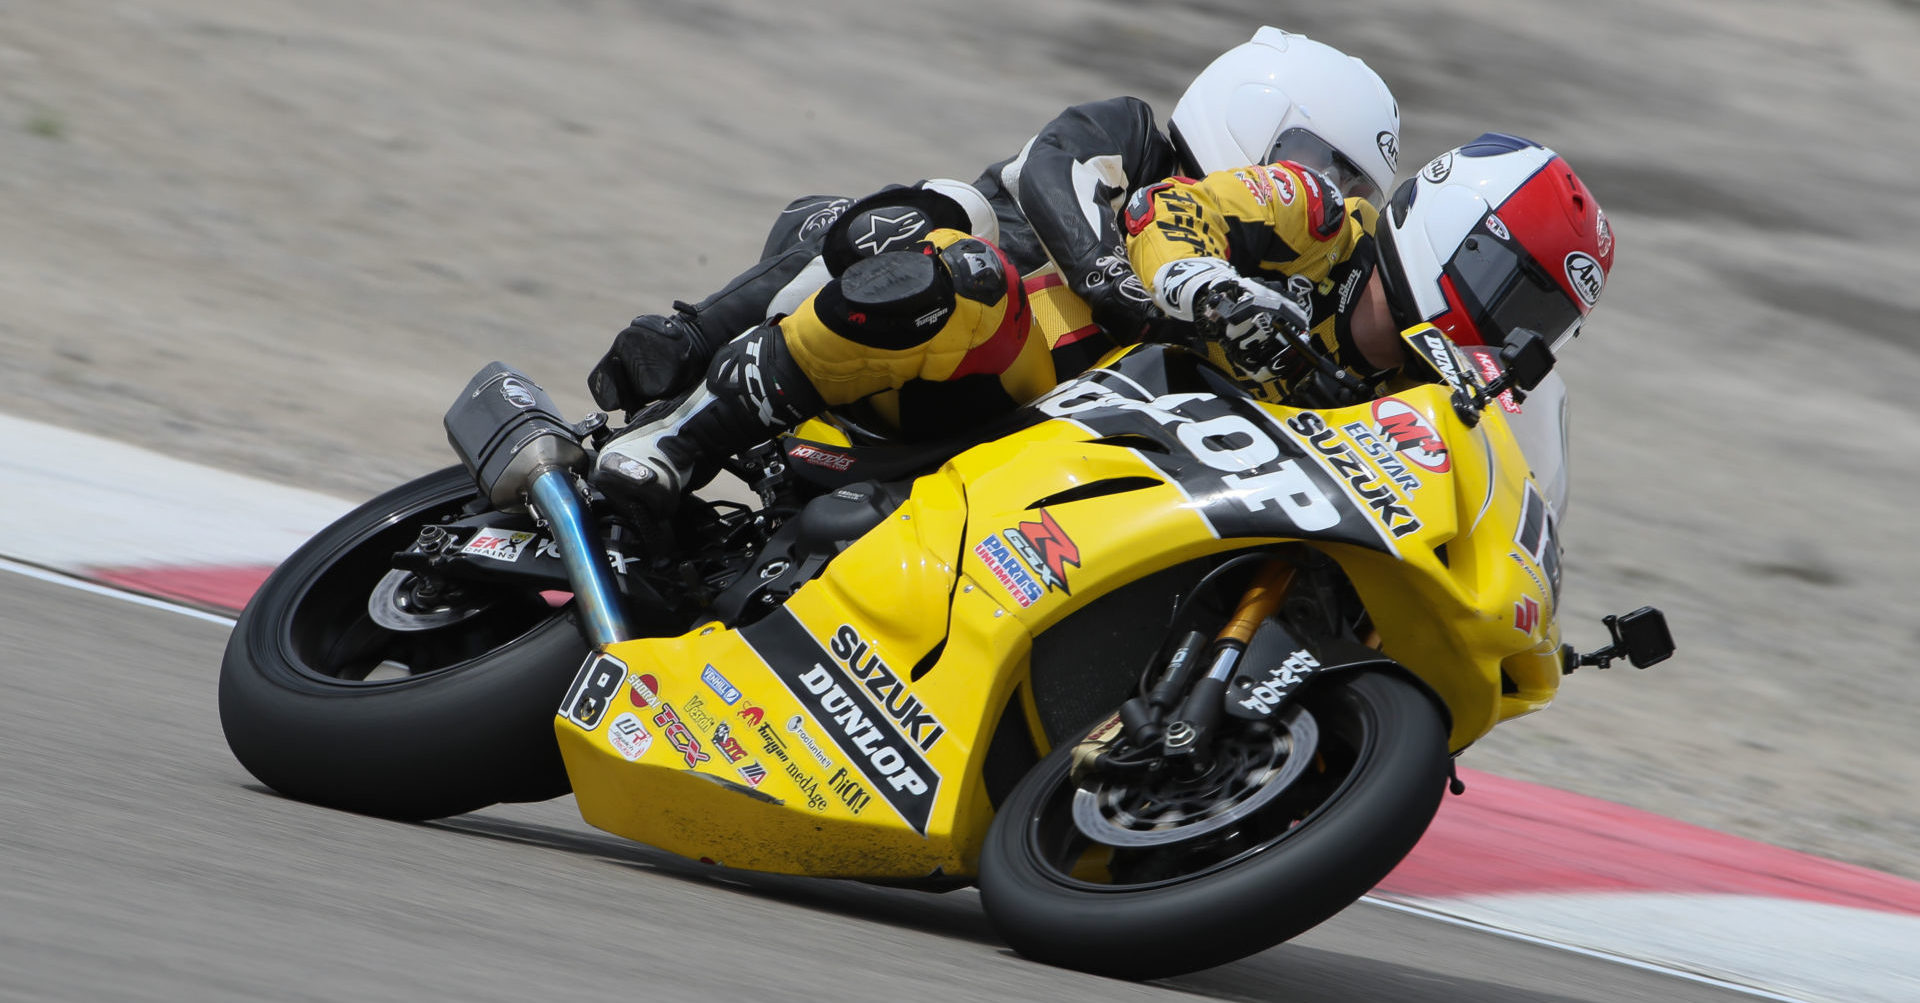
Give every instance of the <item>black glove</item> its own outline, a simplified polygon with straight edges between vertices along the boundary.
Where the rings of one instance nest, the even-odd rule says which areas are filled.
[[[636,412],[653,401],[675,396],[690,388],[703,377],[717,347],[690,312],[681,311],[671,315],[645,315],[637,317],[614,338],[613,344],[588,376],[588,388],[599,408]]]

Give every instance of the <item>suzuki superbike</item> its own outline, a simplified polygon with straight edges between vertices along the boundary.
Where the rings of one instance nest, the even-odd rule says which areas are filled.
[[[759,502],[690,497],[669,520],[639,518],[602,499],[580,476],[607,435],[603,415],[570,425],[531,379],[497,362],[478,373],[446,417],[449,440],[463,463],[384,493],[322,531],[275,571],[238,619],[220,673],[220,718],[237,759],[271,789],[322,805],[403,820],[572,794],[590,825],[685,857],[741,869],[943,888],[977,883],[991,924],[1019,952],[1045,962],[1128,978],[1163,977],[1240,959],[1309,929],[1365,894],[1412,849],[1436,811],[1456,755],[1501,722],[1546,707],[1566,671],[1619,658],[1650,665],[1673,650],[1657,610],[1606,618],[1613,643],[1583,656],[1561,643],[1556,523],[1503,416],[1553,362],[1539,339],[1522,336],[1484,368],[1425,326],[1404,335],[1427,374],[1381,397],[1259,402],[1197,354],[1164,344],[1127,348],[966,441],[902,446],[828,419],[726,463]]]

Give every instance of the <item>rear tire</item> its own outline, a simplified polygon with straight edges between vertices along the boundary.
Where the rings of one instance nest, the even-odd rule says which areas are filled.
[[[1177,975],[1240,959],[1296,936],[1345,908],[1374,886],[1414,847],[1438,808],[1448,773],[1447,729],[1434,701],[1412,681],[1396,673],[1362,670],[1324,676],[1296,697],[1318,722],[1320,734],[1314,769],[1291,781],[1286,791],[1229,829],[1151,850],[1102,846],[1075,825],[1070,807],[1077,789],[1069,773],[1073,743],[1064,743],[1019,783],[993,822],[980,857],[980,888],[987,917],[1012,947],[1033,960],[1120,978],[1149,979]]]
[[[534,592],[485,594],[485,610],[430,630],[394,631],[379,626],[367,612],[368,597],[423,524],[457,512],[478,497],[467,471],[454,466],[377,496],[320,532],[278,567],[244,609],[229,640],[220,675],[219,702],[223,730],[238,761],[260,781],[284,795],[326,806],[396,819],[419,820],[461,813],[499,802],[547,800],[571,790],[552,730],[556,708],[589,650],[567,608],[553,608]]]

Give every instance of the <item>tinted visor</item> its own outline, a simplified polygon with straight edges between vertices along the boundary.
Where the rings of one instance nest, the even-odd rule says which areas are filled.
[[[1379,208],[1384,204],[1384,194],[1363,171],[1346,156],[1315,134],[1303,128],[1295,128],[1284,131],[1271,148],[1266,158],[1267,163],[1284,160],[1296,162],[1325,174],[1345,197],[1362,199]]]
[[[1552,277],[1522,246],[1495,237],[1483,219],[1458,249],[1444,269],[1482,337],[1489,345],[1504,345],[1507,335],[1516,328],[1527,328],[1543,336],[1556,351],[1577,329],[1582,317],[1577,306]]]

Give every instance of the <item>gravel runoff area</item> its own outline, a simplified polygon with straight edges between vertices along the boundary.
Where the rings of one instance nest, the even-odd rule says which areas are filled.
[[[962,19],[939,5],[646,0],[338,2],[128,0],[122,3],[0,3],[0,356],[14,376],[0,408],[281,482],[359,498],[449,460],[438,418],[470,373],[498,357],[539,377],[573,414],[588,409],[582,376],[629,315],[705,294],[751,260],[775,209],[802,191],[859,193],[889,181],[977,173],[1067,103],[1132,92],[1167,114],[1188,76],[1268,19],[1365,56],[1402,100],[1406,169],[1486,128],[1532,136],[1565,153],[1606,205],[1620,239],[1620,262],[1593,325],[1563,359],[1575,399],[1574,500],[1565,530],[1569,637],[1595,647],[1600,614],[1651,602],[1669,611],[1681,653],[1655,670],[1582,671],[1553,710],[1506,727],[1467,755],[1468,765],[1607,798],[1759,839],[1920,878],[1920,751],[1915,744],[1918,571],[1910,499],[1920,493],[1920,341],[1918,132],[1920,8],[1911,0],[1572,3],[1568,0],[1377,1],[1293,10],[1237,0],[1192,5],[978,0]]]

